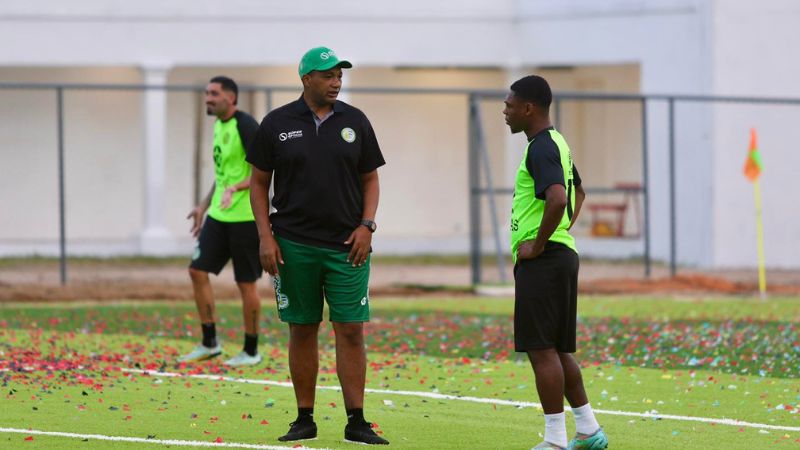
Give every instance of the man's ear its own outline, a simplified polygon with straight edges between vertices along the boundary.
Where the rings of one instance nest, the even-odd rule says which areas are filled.
[[[530,102],[525,102],[525,114],[526,116],[530,116],[535,114],[536,107],[537,106]]]

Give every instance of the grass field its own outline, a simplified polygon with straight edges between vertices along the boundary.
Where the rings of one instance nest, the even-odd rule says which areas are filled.
[[[293,448],[277,441],[296,413],[293,392],[287,382],[286,327],[278,323],[271,300],[264,308],[261,367],[229,371],[217,360],[194,365],[175,365],[175,356],[190,349],[197,342],[194,306],[187,303],[0,304],[0,365],[3,393],[0,411],[0,448],[148,448],[203,445],[260,448]],[[580,305],[579,352],[590,397],[614,449],[800,448],[800,298],[775,298],[765,302],[749,299],[583,298]],[[414,299],[374,299],[368,339],[369,353],[367,415],[396,449],[527,449],[539,442],[543,424],[530,367],[511,348],[511,301],[507,299],[429,298]],[[354,448],[341,440],[345,417],[333,358],[331,328],[325,324],[321,340],[322,359],[316,410],[320,439],[302,443],[309,448]],[[241,337],[238,303],[221,303],[220,331],[228,355],[239,351]],[[59,437],[38,432],[73,433]],[[569,434],[574,429],[568,412]]]

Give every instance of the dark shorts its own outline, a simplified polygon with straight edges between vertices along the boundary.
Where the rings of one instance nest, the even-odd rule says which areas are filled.
[[[201,231],[190,267],[202,271],[217,274],[222,270],[229,260],[233,260],[234,277],[237,282],[253,282],[261,277],[262,269],[259,258],[259,240],[257,227],[255,221],[241,222],[223,222],[207,217]]]
[[[576,252],[564,245],[553,242],[548,242],[543,253],[534,259],[520,260],[514,269],[515,283],[515,303],[514,328],[515,348],[517,352],[554,348],[561,353],[575,353],[576,346],[577,281],[578,277],[579,259]]]

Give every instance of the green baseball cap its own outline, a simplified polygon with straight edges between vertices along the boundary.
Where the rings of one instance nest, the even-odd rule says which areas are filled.
[[[304,54],[300,62],[298,72],[301,77],[310,72],[315,70],[322,71],[331,69],[335,67],[352,68],[352,64],[348,61],[339,59],[334,51],[327,47],[317,47],[309,50]]]

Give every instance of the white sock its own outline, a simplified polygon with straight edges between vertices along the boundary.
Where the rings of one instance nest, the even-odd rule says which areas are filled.
[[[601,427],[597,421],[589,403],[587,404],[577,408],[572,408],[572,413],[573,411],[576,427],[576,431],[581,434],[586,435],[590,435],[596,432]]]
[[[544,440],[552,444],[558,445],[561,447],[566,448],[568,443],[567,440],[567,436],[565,420],[565,413],[563,412],[556,414],[545,414],[545,429]]]

